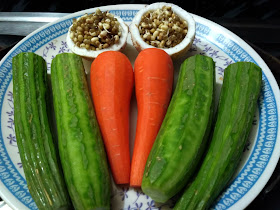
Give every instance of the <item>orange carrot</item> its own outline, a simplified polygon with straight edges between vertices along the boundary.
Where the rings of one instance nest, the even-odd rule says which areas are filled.
[[[156,48],[149,48],[140,52],[135,61],[134,67],[135,81],[135,87],[138,111],[136,133],[132,161],[130,179],[130,186],[136,187],[140,187],[141,185],[146,162],[151,149],[159,130],[167,110],[171,98],[173,82],[173,65],[172,60],[168,54],[164,51]]]
[[[130,180],[130,164],[129,141],[129,119],[130,103],[134,82],[133,68],[128,58],[122,53],[114,51],[108,51],[100,54],[93,62],[91,66],[90,78],[93,101],[97,118],[103,138],[110,166],[114,180],[116,184],[127,184]]]

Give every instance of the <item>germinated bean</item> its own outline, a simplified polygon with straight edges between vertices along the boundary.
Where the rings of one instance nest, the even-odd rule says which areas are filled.
[[[158,9],[149,11],[142,16],[138,27],[140,35],[145,42],[153,46],[161,48],[168,48],[173,47],[180,43],[185,37],[188,31],[188,26],[187,21],[183,20],[176,14],[172,10],[171,6],[164,6],[160,9]]]
[[[70,37],[75,44],[77,46],[81,48],[85,48],[89,50],[98,50],[110,47],[111,46],[116,43],[118,43],[122,33],[121,32],[120,24],[113,14],[111,14],[107,11],[103,13],[100,9],[96,9],[95,13],[90,14],[86,14],[81,17],[77,18],[73,18],[73,24],[70,30]]]

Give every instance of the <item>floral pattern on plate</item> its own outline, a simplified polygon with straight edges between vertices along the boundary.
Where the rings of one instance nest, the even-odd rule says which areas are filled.
[[[239,61],[251,61],[263,66],[263,86],[256,115],[253,123],[253,127],[240,164],[229,186],[220,197],[213,206],[214,209],[225,209],[231,207],[239,208],[247,206],[241,200],[246,200],[249,193],[254,191],[254,186],[261,185],[265,185],[259,180],[264,180],[271,175],[272,171],[265,172],[274,165],[269,160],[279,158],[279,152],[275,153],[275,149],[279,150],[279,141],[277,138],[279,125],[277,100],[279,100],[279,89],[275,85],[275,80],[271,77],[271,73],[259,57],[252,52],[244,42],[217,25],[200,17],[194,15],[197,25],[196,37],[190,50],[188,56],[198,53],[212,57],[216,64],[216,72],[217,92],[218,94],[223,80],[223,74],[224,70],[229,64]],[[18,44],[2,61],[0,65],[0,108],[1,112],[0,159],[0,194],[12,207],[22,209],[26,208],[33,209],[37,208],[28,191],[25,180],[24,175],[17,148],[14,127],[14,120],[12,81],[11,65],[12,57],[22,51],[31,51],[43,56],[47,63],[48,72],[50,73],[50,69],[51,61],[57,53],[70,52],[67,46],[65,39],[68,28],[71,24],[72,17],[75,17],[92,10],[87,10],[79,13],[68,16],[33,33]],[[112,209],[171,209],[175,204],[176,197],[165,204],[160,204],[156,203],[139,189],[112,185]],[[121,9],[115,10],[111,7],[105,7],[111,12],[120,16],[129,24],[133,17],[137,12],[139,8],[131,9],[122,9],[126,6],[117,6]],[[181,61],[174,62],[175,69],[178,69]],[[127,45],[131,45],[130,39]],[[175,78],[179,75],[177,71]],[[88,66],[89,62],[85,61]]]

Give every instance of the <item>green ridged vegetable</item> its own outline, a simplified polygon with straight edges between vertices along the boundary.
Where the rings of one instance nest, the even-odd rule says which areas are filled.
[[[18,147],[27,183],[31,195],[39,209],[67,209],[71,208],[71,203],[59,164],[58,156],[50,129],[47,107],[49,103],[49,98],[47,94],[47,69],[45,60],[40,56],[30,52],[17,54],[12,60],[13,78],[14,116],[15,129],[17,142]]]
[[[208,151],[196,178],[186,190],[175,206],[175,210],[192,210],[207,209],[229,182],[233,175],[239,162],[252,125],[253,118],[257,104],[257,100],[261,90],[262,72],[260,68],[253,63],[247,62],[238,62],[228,66],[225,70],[224,77],[218,109],[218,113],[212,140]]]
[[[215,65],[211,57],[196,55],[185,60],[181,65],[177,85],[169,106],[166,115],[147,161],[142,183],[142,190],[153,199],[158,202],[165,202],[181,190],[186,184],[196,168],[199,162],[206,145],[212,123],[214,103],[215,72],[214,67]]]
[[[63,53],[57,55],[53,60],[51,66],[51,79],[53,92],[55,116],[57,125],[59,152],[66,181],[73,204],[76,209],[110,209],[110,195],[111,181],[106,156],[102,139],[89,92],[83,65],[81,57],[71,53]]]

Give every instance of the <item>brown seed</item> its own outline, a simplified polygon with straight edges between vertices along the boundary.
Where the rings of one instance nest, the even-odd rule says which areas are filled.
[[[83,41],[83,36],[82,35],[78,35],[78,41],[81,42]]]
[[[101,37],[103,37],[107,35],[107,31],[100,31],[102,32],[98,35]]]
[[[144,22],[142,22],[141,25],[141,27],[146,28],[148,28],[148,24]]]
[[[71,31],[70,36],[70,37],[73,41],[74,36],[74,32]]]
[[[163,33],[161,33],[163,32],[159,33],[158,37],[156,37],[160,40],[163,40]]]
[[[98,35],[97,32],[88,33],[90,34],[90,35],[94,37]]]
[[[106,23],[104,23],[103,26],[103,28],[108,30],[110,28],[110,24]]]
[[[101,42],[97,41],[93,44],[97,47],[101,44],[99,43]]]
[[[155,31],[153,34],[154,37],[157,37],[159,33],[159,31]]]
[[[168,29],[168,25],[162,25],[161,28],[162,29],[165,31],[169,30]]]
[[[160,48],[163,48],[165,44],[165,40],[162,40],[159,45]]]
[[[106,42],[103,46],[104,49],[109,47],[109,44],[107,43]]]
[[[186,21],[181,19],[180,17],[173,12],[171,6],[164,6],[160,8],[153,11],[146,12],[142,17],[138,27],[140,35],[145,42],[152,40],[150,44],[159,47],[169,47],[176,45],[181,42],[184,38],[186,34],[187,27]],[[147,35],[152,33],[151,37]],[[177,41],[173,43],[176,38]],[[167,46],[167,42],[170,46]],[[172,37],[174,34],[175,38]]]
[[[103,29],[103,25],[100,21],[98,24],[98,27],[102,30]]]
[[[151,41],[155,41],[156,40],[156,36],[151,36]]]
[[[166,43],[167,46],[170,46],[172,42],[170,41],[172,40],[168,40]]]
[[[86,44],[90,44],[90,40],[88,39],[84,39],[83,43],[84,42]]]
[[[77,29],[77,31],[83,31],[83,28],[80,26],[78,26]]]
[[[115,17],[111,14],[107,12],[103,12],[99,9],[96,9],[96,12],[92,14],[86,14],[81,17],[77,18],[78,19],[73,18],[73,25],[70,30],[71,30],[70,37],[77,46],[86,48],[87,49],[92,49],[96,50],[95,46],[100,49],[104,48],[105,43],[105,48],[109,47],[114,43],[118,43],[120,38],[122,34],[119,28],[119,23]]]
[[[86,21],[86,23],[91,24],[93,23],[93,19],[89,18],[87,18]]]

